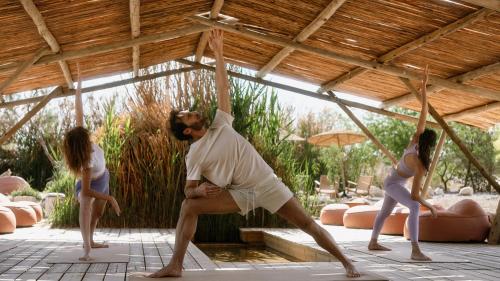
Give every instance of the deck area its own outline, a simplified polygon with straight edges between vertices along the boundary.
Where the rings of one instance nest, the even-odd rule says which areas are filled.
[[[171,256],[175,237],[172,229],[99,229],[95,240],[129,244],[130,259],[128,263],[56,264],[47,264],[47,258],[53,251],[62,246],[82,244],[79,229],[51,229],[46,226],[38,225],[30,228],[18,228],[14,234],[0,235],[0,280],[128,280],[127,273],[142,271],[154,271],[166,264]],[[448,263],[403,263],[360,252],[354,248],[365,245],[370,233],[370,230],[349,230],[342,227],[325,226],[360,268],[377,273],[391,280],[500,280],[500,246],[492,246],[484,244],[465,244],[421,243],[424,250],[438,249],[451,255],[463,257],[468,262]],[[309,262],[289,263],[213,262],[193,244],[190,244],[184,265],[185,270],[207,270],[219,268],[270,270],[281,268],[293,269],[316,268],[341,268],[341,265],[320,249],[311,238],[294,229],[265,229],[264,233],[270,247],[281,248]],[[382,236],[380,240],[387,244],[408,243],[400,237],[390,236]]]

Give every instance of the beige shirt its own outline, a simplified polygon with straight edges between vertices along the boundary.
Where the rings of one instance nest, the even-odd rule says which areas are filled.
[[[234,188],[249,188],[254,187],[259,183],[266,180],[274,175],[272,168],[265,162],[252,145],[232,128],[233,116],[221,110],[217,110],[216,115],[206,134],[200,139],[192,144],[186,158],[187,176],[187,180],[200,180],[202,176],[217,186],[224,187],[230,186]]]

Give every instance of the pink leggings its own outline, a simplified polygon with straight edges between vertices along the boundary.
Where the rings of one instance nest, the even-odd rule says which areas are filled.
[[[419,215],[419,202],[412,200],[410,192],[404,187],[407,179],[398,175],[394,170],[391,175],[387,177],[384,183],[385,195],[383,205],[375,220],[371,239],[377,239],[385,220],[391,213],[398,202],[409,208],[410,212],[408,219],[410,236],[412,242],[418,242],[419,224],[418,225]]]

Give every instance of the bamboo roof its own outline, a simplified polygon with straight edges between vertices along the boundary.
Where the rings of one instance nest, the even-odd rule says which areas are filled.
[[[366,61],[376,61],[399,71],[413,71],[421,69],[428,63],[432,75],[462,85],[474,86],[477,90],[435,87],[428,100],[445,119],[449,115],[477,108],[473,115],[461,115],[457,121],[482,128],[487,128],[500,122],[500,14],[498,6],[486,8],[474,5],[492,1],[430,0],[352,0],[348,1],[314,0],[303,1],[287,0],[260,1],[254,0],[235,0],[217,1],[223,5],[215,10],[214,1],[200,0],[154,0],[140,1],[138,17],[139,26],[132,35],[130,4],[132,0],[80,0],[76,1],[48,0],[33,1],[46,27],[61,48],[56,55],[49,53],[33,58],[41,50],[54,50],[39,33],[36,22],[22,5],[32,0],[0,1],[0,85],[12,77],[22,64],[32,60],[36,62],[3,90],[2,95],[52,86],[67,86],[69,82],[76,80],[76,64],[79,63],[83,79],[107,76],[132,71],[137,63],[142,68],[168,61],[195,55],[204,28],[188,17],[209,13],[214,8],[211,16],[217,15],[220,7],[220,16],[235,18],[237,28],[323,51]],[[281,59],[274,58],[285,46],[250,37],[238,32],[225,32],[224,54],[230,62],[257,70],[262,75],[272,73],[286,76],[324,86],[335,85],[332,89],[392,104],[395,99],[401,99],[398,105],[419,111],[419,103],[412,97],[405,100],[400,98],[411,92],[399,78],[379,69],[360,72],[338,83],[339,78],[358,71],[357,65],[299,48],[291,48]],[[141,41],[139,55],[133,57],[132,47],[116,47],[110,51],[91,53],[91,48],[154,36],[181,30],[188,31],[170,36],[174,39]],[[54,59],[62,57],[69,68],[69,77],[63,75],[63,65]],[[413,46],[407,50],[393,52],[408,44]],[[273,58],[278,62],[274,67],[268,65]],[[212,56],[208,47],[204,51],[205,56]],[[414,41],[428,35],[419,43]],[[418,81],[413,79],[412,83],[418,87]],[[476,75],[469,74],[474,70],[478,70]],[[71,53],[76,55],[63,57]]]

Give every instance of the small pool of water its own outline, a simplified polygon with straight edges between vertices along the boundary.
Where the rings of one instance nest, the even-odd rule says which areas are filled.
[[[285,254],[263,245],[231,244],[197,244],[196,246],[202,250],[210,259],[216,262],[243,262],[266,263],[278,263],[297,262],[301,262],[301,260]]]

